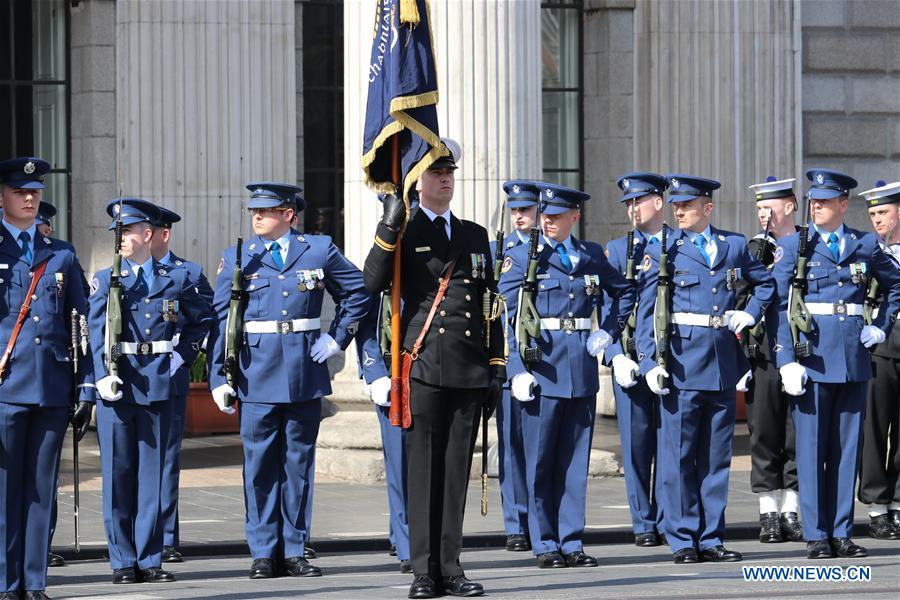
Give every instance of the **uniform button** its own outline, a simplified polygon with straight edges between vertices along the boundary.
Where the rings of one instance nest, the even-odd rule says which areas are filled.
[[[445,329],[443,327],[439,328],[439,334],[443,334],[445,333]]]
[[[708,273],[712,276],[713,276],[717,273],[713,270],[712,270]]]
[[[289,296],[289,292],[287,291],[283,291],[282,293],[283,297],[287,297]]]
[[[440,316],[444,317],[445,315],[446,317],[446,312],[445,310],[441,310],[440,312]]]
[[[574,299],[575,297],[574,293],[569,293],[568,297],[571,299]]]
[[[571,335],[573,332],[571,330],[567,330],[566,333],[567,335]]]
[[[38,297],[36,294],[33,294],[31,297],[32,301],[37,301]]]
[[[40,317],[36,315],[33,317],[33,321],[37,323],[38,322],[40,321]]]
[[[36,345],[40,345],[41,343],[41,339],[40,337],[36,337],[34,340],[34,342]]]
[[[841,265],[837,265],[836,268],[839,272],[840,271],[842,267]]]
[[[278,279],[280,280],[284,280],[285,278],[285,276],[283,275],[278,275]]]
[[[150,319],[151,318],[151,314],[149,313],[145,313],[145,317],[146,319]]]
[[[839,317],[839,321],[843,322],[845,319],[845,317],[841,316]]]
[[[471,301],[471,296],[467,294],[466,296],[465,294],[465,298],[467,301]]]
[[[569,278],[570,281],[573,281],[574,280],[574,276],[572,275],[570,275]]]
[[[288,313],[288,311],[286,310],[282,310],[281,312],[282,316],[286,316]]]
[[[465,331],[465,336],[469,337],[471,334],[472,333],[468,330]]]
[[[470,283],[470,281],[471,280],[463,278],[465,279],[462,281],[466,284]]]
[[[254,285],[256,284],[251,284],[248,289],[250,290],[254,290],[256,286]]]
[[[540,289],[543,289],[541,290],[545,289],[545,285],[543,284],[541,284],[540,287]]]
[[[713,308],[712,306],[713,311],[718,311],[719,309],[719,307],[714,305]]]
[[[467,319],[471,318],[471,313],[469,312],[465,312],[465,316]]]
[[[0,284],[4,283],[6,281],[2,278],[0,278]]]
[[[837,285],[839,286],[837,287],[841,287],[843,286],[843,282],[841,281],[839,281]]]
[[[144,331],[145,335],[149,335],[148,336],[151,334],[151,330],[149,329],[145,329]]]
[[[569,313],[568,311],[568,317],[570,317],[570,318],[574,316],[574,313],[570,311]]]
[[[717,292],[717,288],[715,287],[714,286],[711,290],[712,293],[716,293]]]
[[[149,304],[150,303],[150,299],[149,298],[145,298],[144,301],[145,304]]]

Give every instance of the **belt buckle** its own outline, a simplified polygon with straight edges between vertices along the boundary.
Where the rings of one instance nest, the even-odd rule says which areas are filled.
[[[293,326],[292,321],[288,320],[289,321],[277,321],[277,333],[282,334],[280,335],[285,335],[289,334],[293,332]]]
[[[143,355],[148,355],[152,354],[152,343],[148,342],[139,342],[137,348],[138,354]]]
[[[714,329],[719,329],[725,325],[725,321],[724,316],[718,315],[710,315],[710,326]]]
[[[576,325],[574,318],[565,318],[561,319],[561,323],[563,331],[572,332],[576,330],[575,324]]]
[[[839,303],[834,305],[833,309],[833,313],[839,315],[845,315],[847,312],[847,308],[845,304]]]

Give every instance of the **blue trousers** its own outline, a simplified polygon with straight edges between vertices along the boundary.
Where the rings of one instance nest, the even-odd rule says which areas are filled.
[[[803,521],[804,538],[809,541],[851,536],[854,513],[854,492],[857,474],[868,382],[849,382],[841,384],[808,382],[805,395],[790,398],[796,436],[796,449],[800,504]]]
[[[639,379],[638,384],[628,389],[621,388],[617,383],[613,383],[627,497],[632,521],[633,531],[637,534],[656,532],[661,526],[663,511],[660,505],[659,496],[662,486],[655,484],[659,477],[654,477],[653,464],[657,460],[657,446],[661,431],[659,424],[659,397],[651,392],[643,379]]]
[[[663,526],[668,543],[673,553],[691,547],[703,550],[721,544],[725,533],[725,518],[735,416],[736,395],[734,390],[716,391],[681,390],[670,386],[670,394],[661,397],[662,444],[659,450],[659,474],[662,480],[665,515]]]
[[[52,507],[56,492],[60,453],[68,420],[68,408],[44,408],[32,405],[19,405],[0,402],[0,491],[3,501],[0,511],[0,535],[4,550],[0,555],[0,591],[45,590]]]
[[[160,499],[161,504],[160,515],[163,531],[163,546],[180,546],[179,529],[178,506],[180,467],[180,454],[184,431],[187,397],[183,396],[173,396],[172,401],[172,416],[165,451]]]
[[[163,538],[160,520],[160,495],[164,457],[172,409],[171,403],[167,401],[156,402],[148,406],[101,400],[97,406],[97,423],[101,456],[104,525],[107,537],[111,567],[115,569],[136,566],[141,569],[160,566]]]
[[[410,556],[409,543],[409,531],[407,509],[408,505],[407,494],[407,461],[405,443],[406,434],[402,428],[390,425],[389,408],[375,405],[375,410],[378,417],[383,449],[388,497],[389,516],[389,537],[391,542],[396,548],[398,560],[409,560]]]
[[[306,402],[270,404],[243,401],[240,406],[240,428],[244,451],[244,488],[246,508],[245,531],[252,558],[269,558],[273,559],[302,557],[305,543],[308,538],[308,504],[312,501],[310,473],[315,462],[315,445],[321,417],[321,399]]]
[[[586,485],[596,405],[596,397],[560,398],[538,395],[534,400],[522,403],[521,410],[527,485],[532,492],[529,497],[528,516],[529,532],[534,555],[557,551],[566,554],[582,550],[582,537],[585,525]]]
[[[522,434],[522,420],[520,402],[512,398],[508,388],[504,388],[502,396],[495,413],[498,435],[499,478],[505,531],[507,535],[528,536],[528,489],[525,472],[525,455]]]

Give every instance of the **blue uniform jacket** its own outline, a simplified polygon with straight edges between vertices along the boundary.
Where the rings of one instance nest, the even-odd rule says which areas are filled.
[[[863,304],[869,278],[875,276],[885,293],[883,302],[873,325],[891,335],[892,317],[900,307],[900,267],[882,251],[874,234],[859,231],[844,226],[844,249],[837,263],[814,228],[810,226],[808,235],[807,290],[804,299],[808,302]],[[810,336],[800,333],[801,341],[811,341],[812,356],[800,360],[812,381],[824,383],[837,383],[867,381],[872,377],[870,354],[858,340],[864,323],[862,317],[846,317],[839,315],[813,315],[814,326]],[[779,308],[770,335],[777,337],[774,356],[777,368],[795,360],[789,322],[787,318],[788,298],[795,269],[799,242],[799,232],[779,240],[773,271],[779,294]]]
[[[188,280],[195,288],[198,294],[208,306],[210,313],[212,313],[213,301],[213,291],[206,277],[202,271],[202,267],[196,263],[180,258],[171,252],[171,260],[166,266],[171,269],[180,268],[185,270],[188,275]],[[188,394],[191,363],[186,362],[176,373],[173,379],[174,395],[179,396],[185,396]]]
[[[200,344],[212,325],[213,320],[209,305],[201,298],[186,269],[172,268],[153,260],[154,274],[153,285],[146,298],[132,289],[136,283],[135,273],[123,262],[121,281],[122,285],[122,342],[144,342],[177,340],[174,350],[180,354],[186,365],[190,365],[199,351]],[[123,396],[118,402],[146,405],[156,402],[171,400],[173,393],[169,373],[171,354],[121,355],[118,361],[119,377],[125,383],[122,387]],[[94,370],[98,380],[108,375],[105,359],[106,310],[108,300],[111,270],[107,268],[96,273],[91,284],[89,320],[92,346],[98,350],[94,354]],[[177,309],[173,304],[177,300]]]
[[[0,384],[0,402],[47,407],[62,407],[73,404],[73,377],[70,356],[70,314],[73,308],[81,315],[87,315],[87,287],[82,268],[71,245],[53,238],[47,238],[36,231],[32,265],[47,261],[46,269],[37,286],[28,317],[24,322],[11,357],[8,374]],[[4,352],[31,283],[31,266],[23,260],[22,249],[6,228],[0,225],[0,355]],[[76,385],[80,386],[79,400],[94,401],[93,374],[90,347],[87,356],[81,358]]]
[[[245,291],[244,321],[264,321],[320,318],[325,289],[336,302],[335,317],[328,331],[343,350],[351,343],[369,306],[370,296],[365,289],[361,271],[340,253],[329,236],[300,234],[292,229],[288,253],[282,269],[276,267],[263,239],[257,236],[244,243],[242,257],[243,287]],[[310,356],[310,349],[321,334],[317,330],[283,335],[277,334],[244,333],[238,361],[240,374],[236,391],[242,402],[281,403],[311,401],[332,393],[327,363],[315,363]],[[210,389],[226,384],[223,368],[225,334],[233,268],[235,263],[235,246],[224,252],[215,287],[214,305],[219,324],[211,337]],[[300,286],[309,282],[310,271],[316,272],[312,291]]]
[[[538,270],[538,288],[534,304],[542,318],[590,318],[602,302],[601,288],[620,301],[620,312],[601,322],[601,327],[616,339],[634,303],[633,289],[607,260],[600,244],[573,239],[573,246],[578,251],[579,261],[571,275],[563,266],[558,255],[545,243],[540,251]],[[542,361],[531,369],[543,396],[566,398],[594,396],[599,390],[598,360],[587,353],[586,342],[591,332],[587,330],[568,332],[561,330],[542,330],[537,346],[542,350]],[[507,299],[509,319],[508,328],[509,352],[507,371],[509,379],[526,370],[521,358],[515,336],[519,292],[527,270],[529,246],[524,244],[510,250],[506,256],[498,290]],[[594,294],[584,281],[587,275],[599,275],[599,288],[594,281]]]
[[[744,310],[759,321],[774,298],[775,288],[771,273],[749,251],[745,236],[736,233],[710,228],[717,247],[715,263],[710,267],[685,232],[677,230],[668,237],[668,268],[672,278],[671,313],[679,312],[721,316],[728,310],[735,310],[737,295],[737,280],[743,280],[754,288]],[[750,367],[734,333],[724,326],[718,328],[698,326],[671,324],[669,328],[669,354],[668,371],[676,387],[680,389],[713,391],[733,389]],[[645,374],[656,366],[656,346],[654,328],[654,316],[657,291],[660,245],[647,245],[642,263],[643,279],[639,303],[637,340],[641,373]]]
[[[381,350],[379,336],[380,309],[382,300],[382,294],[374,294],[371,298],[367,314],[360,323],[355,339],[359,373],[367,385],[383,377],[390,377],[390,369],[385,363]]]

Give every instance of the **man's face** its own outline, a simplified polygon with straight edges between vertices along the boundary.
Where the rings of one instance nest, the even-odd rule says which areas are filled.
[[[883,239],[889,242],[893,242],[892,237],[896,237],[900,223],[900,204],[894,203],[892,204],[882,205],[869,208],[868,211],[873,228],[877,234]]]
[[[552,214],[542,213],[541,218],[543,233],[547,238],[557,241],[563,241],[570,235],[573,228],[580,218],[580,209],[570,209],[564,213],[558,214]]]
[[[7,186],[2,186],[2,203],[4,212],[8,221],[23,223],[27,221],[32,221],[36,218],[41,199],[42,190],[15,188]]]
[[[698,197],[686,202],[680,202],[673,204],[673,213],[679,228],[699,232],[703,231],[709,223],[709,219],[712,212],[713,205],[709,198],[703,197]]]
[[[153,236],[150,242],[151,253],[155,258],[159,259],[166,255],[167,252],[171,234],[171,230],[167,228],[160,227],[155,228]]]
[[[420,197],[427,201],[431,201],[440,204],[445,204],[449,203],[453,196],[455,184],[455,178],[454,169],[449,168],[427,169],[419,179],[418,189],[420,193]]]
[[[814,224],[830,231],[836,230],[843,222],[843,218],[848,206],[848,199],[845,195],[825,200],[815,199],[810,199],[811,205],[810,207],[812,219]]]
[[[51,225],[46,224],[42,223],[38,223],[36,226],[37,230],[45,237],[51,237],[53,230]]]
[[[527,207],[510,209],[510,220],[512,225],[516,230],[526,232],[530,230],[535,225],[537,209],[536,205]]]
[[[657,194],[649,194],[636,198],[630,199],[625,202],[627,215],[635,228],[652,221],[662,208],[662,198]]]
[[[121,254],[126,258],[130,258],[136,255],[142,255],[145,251],[149,251],[151,240],[153,236],[153,230],[149,224],[145,223],[135,223],[123,227],[122,236]]]
[[[756,203],[759,222],[762,229],[768,228],[778,230],[788,221],[793,222],[793,213],[796,207],[795,203],[792,199],[772,198],[774,199],[763,200]],[[771,225],[768,224],[771,218]]]
[[[262,237],[268,237],[277,234],[278,238],[289,228],[294,216],[294,210],[281,208],[262,208],[260,209],[251,209],[252,219],[252,225],[255,233]]]

